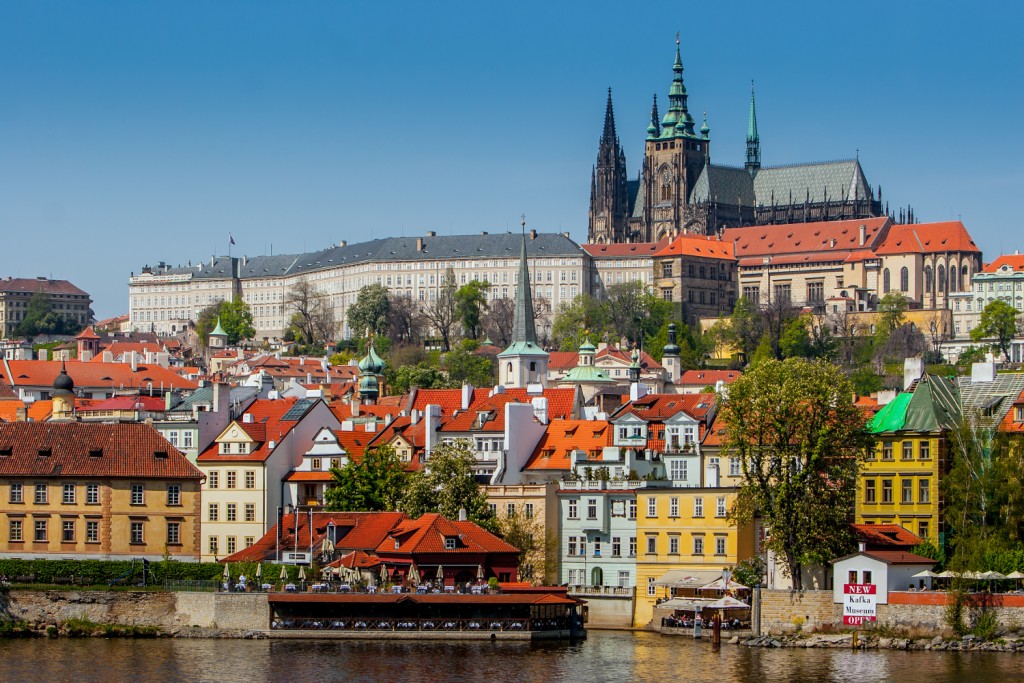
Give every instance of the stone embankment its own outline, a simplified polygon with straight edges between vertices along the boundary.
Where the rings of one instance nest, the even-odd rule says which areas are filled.
[[[868,650],[877,649],[929,651],[980,651],[1003,652],[1024,652],[1024,635],[1007,636],[993,641],[986,641],[976,636],[966,635],[959,639],[945,638],[938,636],[930,638],[913,638],[887,637],[871,634],[858,633],[856,649]],[[729,641],[730,644],[771,648],[829,648],[852,649],[854,638],[852,633],[844,634],[812,634],[766,635],[745,640],[735,637]]]

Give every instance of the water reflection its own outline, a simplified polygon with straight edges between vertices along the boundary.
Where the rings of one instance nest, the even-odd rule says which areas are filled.
[[[911,652],[786,649],[762,650],[726,645],[716,651],[708,643],[647,633],[592,632],[589,641],[574,644],[558,643],[427,642],[423,643],[365,641],[107,640],[97,639],[0,641],[0,677],[1,681],[111,683],[126,681],[191,681],[301,683],[308,681],[400,681],[404,683],[458,681],[667,681],[728,683],[734,681],[897,681],[901,683],[952,681],[994,682],[1024,679],[1024,658],[1020,655],[993,653]]]

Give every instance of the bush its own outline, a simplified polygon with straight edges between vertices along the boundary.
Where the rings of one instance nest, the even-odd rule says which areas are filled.
[[[976,615],[971,633],[976,636],[988,641],[993,640],[998,633],[999,629],[998,621],[995,612],[991,610],[984,610]]]
[[[74,582],[80,585],[109,585],[115,582],[133,582],[142,580],[142,563],[128,560],[34,560],[0,559],[0,574],[16,580],[20,577],[31,577],[31,582],[41,584],[61,584]],[[170,561],[166,562],[150,562],[151,575],[148,580],[161,584],[166,580],[215,580],[222,574],[223,566],[218,563],[200,563]]]

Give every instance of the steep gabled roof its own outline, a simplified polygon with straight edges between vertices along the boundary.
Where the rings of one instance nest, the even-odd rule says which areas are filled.
[[[886,217],[849,220],[728,228],[723,233],[723,240],[735,242],[735,254],[737,258],[758,257],[817,253],[821,255],[820,260],[843,260],[853,251],[866,249],[873,250],[880,242],[889,229],[890,220]],[[860,245],[860,228],[865,225],[865,243]]]
[[[241,418],[233,422],[254,441],[254,446],[249,454],[220,454],[218,442],[214,441],[198,458],[198,462],[208,463],[242,461],[263,461],[272,454],[270,443],[278,444],[320,400],[312,399],[280,398],[282,399],[258,399],[251,404]],[[252,415],[252,421],[247,423],[245,415]]]
[[[519,554],[518,549],[473,523],[450,520],[436,513],[428,513],[415,520],[406,518],[388,534],[389,538],[381,542],[376,549],[377,555],[410,554],[452,554],[504,552]],[[455,549],[445,548],[445,541],[448,537],[456,539]],[[395,540],[399,544],[395,548]]]
[[[669,244],[669,240],[665,239],[658,242],[643,242],[600,244],[589,244],[581,245],[581,248],[594,258],[622,258],[644,256],[653,256]]]
[[[685,256],[709,258],[730,261],[735,261],[734,242],[721,240],[717,237],[683,234],[677,237],[666,246],[655,254],[656,258],[675,256]]]
[[[874,250],[878,254],[966,252],[976,252],[980,254],[980,250],[971,237],[961,221],[951,221],[933,223],[900,225],[893,225],[883,242]]]
[[[628,414],[634,415],[645,421],[663,421],[679,413],[683,412],[698,421],[703,421],[714,408],[717,395],[713,393],[700,393],[696,394],[650,394],[639,399],[625,404],[612,415],[612,419],[618,418]]]
[[[6,378],[0,370],[0,381],[5,381],[15,386],[51,386],[64,365],[77,388],[124,388],[164,390],[175,389],[195,389],[197,384],[160,365],[137,364],[134,372],[127,363],[114,363],[69,361],[65,364],[60,361],[22,360],[6,361],[11,376]]]
[[[589,459],[597,460],[600,456],[603,448],[612,444],[612,426],[605,421],[575,420],[562,419],[550,421],[524,468],[526,470],[551,470],[568,471],[572,469],[570,454],[577,450],[587,453]]]
[[[1010,270],[1014,272],[1020,272],[1024,271],[1024,255],[1018,254],[1001,255],[989,264],[985,265],[982,272],[989,273],[995,273],[1005,266]]]

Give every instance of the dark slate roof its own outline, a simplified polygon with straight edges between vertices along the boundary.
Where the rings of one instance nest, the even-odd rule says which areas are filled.
[[[737,204],[739,200],[743,205],[752,206],[755,200],[754,181],[748,171],[743,168],[709,165],[705,166],[691,192],[691,203],[706,201],[716,201],[728,204]]]
[[[773,196],[776,204],[789,204],[791,195],[793,203],[801,203],[808,197],[813,204],[827,199],[832,201],[839,200],[869,199],[872,195],[858,159],[831,162],[800,164],[763,168],[758,171],[754,179],[754,194],[759,205],[771,205]]]
[[[1002,421],[1024,389],[1024,373],[998,373],[992,382],[972,382],[971,377],[958,377],[957,381],[962,399],[963,414],[979,420],[985,426],[993,426]]]
[[[169,412],[192,412],[193,406],[213,404],[213,386],[208,386],[197,389],[184,399]],[[233,405],[244,405],[255,399],[259,392],[259,387],[231,387],[229,395],[229,402]]]

